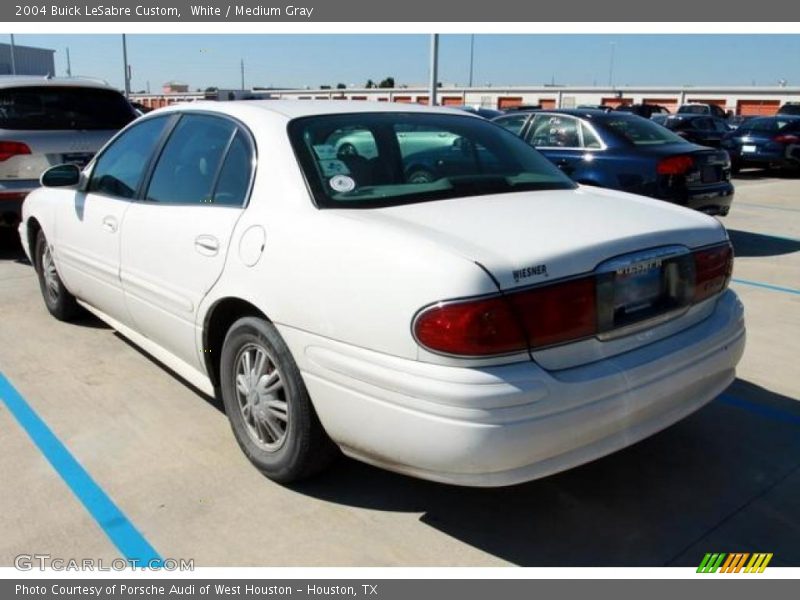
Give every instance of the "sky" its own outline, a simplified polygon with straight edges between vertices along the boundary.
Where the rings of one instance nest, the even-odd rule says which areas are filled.
[[[787,80],[789,85],[800,85],[800,35],[739,35],[715,34],[613,35],[609,34],[507,35],[480,34],[474,36],[473,85],[540,85],[546,83],[576,85],[671,85],[777,85],[779,80]],[[159,91],[165,81],[178,80],[189,84],[191,90],[209,87],[240,88],[240,60],[245,64],[245,87],[266,86],[299,88],[338,84],[363,86],[369,78],[377,82],[391,75],[398,85],[427,84],[430,36],[413,34],[379,35],[355,34],[260,35],[238,34],[199,35],[191,34],[128,35],[128,59],[132,72],[131,90]],[[16,44],[55,49],[56,76],[66,75],[66,48],[70,53],[72,74],[99,77],[120,88],[124,87],[121,35],[51,35],[16,34]],[[449,84],[467,85],[470,74],[470,35],[440,35],[439,81]],[[8,42],[9,34],[0,34],[0,41]]]

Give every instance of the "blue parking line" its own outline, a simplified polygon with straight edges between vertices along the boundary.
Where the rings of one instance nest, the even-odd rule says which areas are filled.
[[[755,281],[733,278],[732,281],[739,284],[752,286],[795,295],[800,295],[800,290],[793,288],[784,287]]]
[[[730,394],[724,393],[717,398],[724,404],[745,410],[766,418],[779,421],[797,426],[800,426],[800,415],[796,415],[783,410],[778,409],[765,405],[746,400]]]
[[[6,378],[0,372],[0,399],[8,408],[11,413],[62,479],[125,558],[134,565],[155,567],[161,564],[162,560],[157,552],[78,462],[69,451]]]

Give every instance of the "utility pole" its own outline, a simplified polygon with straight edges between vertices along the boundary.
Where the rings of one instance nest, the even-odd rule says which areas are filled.
[[[613,76],[614,64],[615,42],[610,42],[611,50],[610,55],[609,78],[609,87],[614,88],[614,81]]]
[[[15,51],[15,45],[14,34],[10,34],[10,58],[11,74],[16,75]]]
[[[72,75],[71,69],[70,52],[69,47],[66,47],[67,68],[66,73],[67,73],[67,77],[71,77]]]
[[[430,106],[435,106],[437,103],[437,99],[438,57],[438,34],[431,34],[430,57],[430,80],[429,103]]]
[[[123,57],[124,67],[125,96],[128,99],[130,95],[130,69],[128,64],[127,51],[126,34],[122,34]]]
[[[474,50],[475,34],[471,34],[470,39],[470,56],[469,79],[469,87],[473,86],[474,61]]]
[[[244,62],[242,58],[240,61],[241,81],[241,88],[239,89],[244,90],[245,88],[245,83],[244,66]]]

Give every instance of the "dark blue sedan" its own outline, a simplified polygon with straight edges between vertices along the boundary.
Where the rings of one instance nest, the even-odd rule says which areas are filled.
[[[495,122],[520,136],[542,153],[578,183],[615,189],[665,200],[712,214],[724,216],[729,212],[734,193],[729,156],[725,150],[712,149],[691,143],[665,128],[641,117],[616,111],[610,112],[577,109],[513,114],[495,118]]]
[[[744,122],[740,127],[723,138],[722,145],[730,154],[734,172],[746,167],[779,168],[779,169],[796,170],[800,169],[800,116],[781,115],[773,117],[757,118]]]

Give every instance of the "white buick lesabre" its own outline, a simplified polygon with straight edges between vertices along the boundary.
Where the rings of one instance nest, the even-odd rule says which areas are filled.
[[[317,473],[340,451],[360,460],[414,476],[463,485],[502,486],[542,477],[606,455],[667,427],[709,402],[731,383],[746,341],[742,305],[728,286],[734,256],[725,230],[715,219],[658,200],[576,185],[518,137],[478,117],[446,109],[353,102],[251,101],[174,106],[140,118],[115,137],[82,172],[72,165],[54,166],[41,177],[44,186],[26,199],[20,235],[38,274],[46,307],[55,317],[67,321],[83,306],[204,392],[221,395],[236,438],[248,458],[269,477],[285,483]]]

